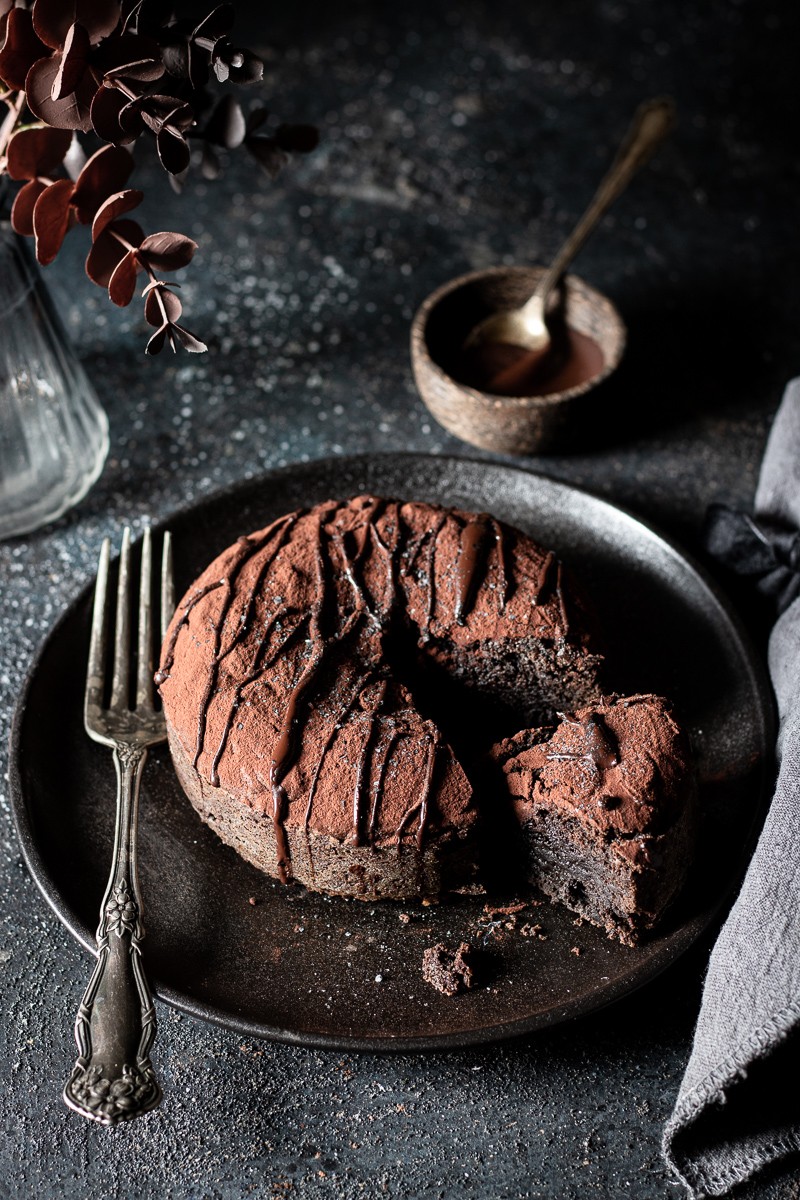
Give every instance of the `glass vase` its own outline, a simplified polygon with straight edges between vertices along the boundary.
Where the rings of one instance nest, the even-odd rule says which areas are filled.
[[[28,245],[0,221],[0,539],[27,533],[59,517],[85,495],[101,472],[109,447],[107,417],[70,343]]]

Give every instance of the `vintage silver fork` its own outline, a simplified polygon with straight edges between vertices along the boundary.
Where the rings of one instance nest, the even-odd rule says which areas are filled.
[[[140,782],[149,747],[166,740],[163,714],[155,708],[153,684],[154,631],[152,613],[152,539],[149,529],[144,532],[141,559],[136,660],[135,703],[131,704],[130,686],[131,652],[131,529],[125,528],[122,539],[116,600],[113,665],[108,702],[106,696],[108,630],[110,602],[108,594],[110,540],[104,540],[99,560],[84,705],[84,724],[89,737],[112,748],[117,777],[117,805],[113,861],[96,934],[97,962],[75,1018],[75,1039],[80,1053],[63,1093],[66,1104],[89,1119],[108,1125],[141,1115],[158,1105],[163,1096],[148,1055],[157,1031],[154,1004],[142,967],[141,944],[144,933],[137,869],[137,819]],[[164,534],[160,590],[161,637],[174,609],[170,535]]]

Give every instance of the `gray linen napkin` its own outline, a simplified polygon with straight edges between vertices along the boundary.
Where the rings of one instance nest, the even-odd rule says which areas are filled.
[[[769,641],[769,667],[778,705],[780,724],[777,748],[778,776],[769,812],[739,895],[712,951],[692,1052],[672,1115],[664,1129],[664,1158],[694,1197],[719,1196],[763,1167],[800,1148],[800,1105],[797,1086],[800,1069],[800,599],[795,599],[776,622]],[[800,530],[800,378],[788,385],[768,440],[755,501],[755,518],[782,529]]]

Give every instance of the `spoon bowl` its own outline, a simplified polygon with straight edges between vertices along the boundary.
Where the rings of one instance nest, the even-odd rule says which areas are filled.
[[[523,454],[546,452],[566,443],[571,424],[586,404],[595,401],[594,390],[610,376],[621,360],[626,338],[625,325],[611,301],[574,274],[566,276],[560,291],[550,295],[549,306],[562,305],[561,322],[567,330],[591,341],[597,349],[596,369],[568,386],[530,396],[496,395],[459,381],[464,362],[464,343],[471,329],[494,312],[522,305],[548,270],[543,267],[510,266],[492,268],[463,275],[446,283],[426,299],[413,320],[411,331],[411,357],[415,381],[424,404],[443,427],[471,445],[500,453]]]

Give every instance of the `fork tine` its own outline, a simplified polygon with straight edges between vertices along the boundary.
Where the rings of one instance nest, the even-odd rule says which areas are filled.
[[[140,580],[138,624],[136,703],[136,710],[153,709],[153,690],[152,686],[153,664],[152,607],[151,597],[152,577],[152,538],[151,531],[148,526],[143,534]]]
[[[105,538],[102,544],[98,564],[94,601],[90,646],[85,694],[85,712],[91,707],[103,708],[103,700],[107,638],[106,625],[106,612],[110,551],[110,539]]]
[[[111,697],[109,707],[113,709],[128,708],[129,700],[130,632],[129,582],[130,570],[130,527],[124,527],[120,555],[116,611],[116,621],[114,645],[114,662]]]
[[[167,630],[175,609],[175,598],[173,574],[173,563],[171,533],[167,531],[164,535],[162,553],[161,580],[161,632],[162,640],[166,635]]]

